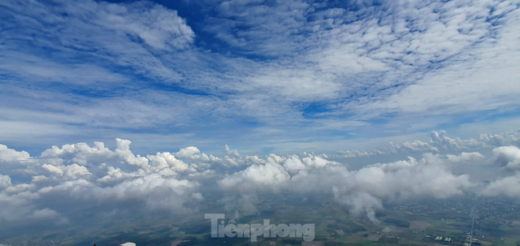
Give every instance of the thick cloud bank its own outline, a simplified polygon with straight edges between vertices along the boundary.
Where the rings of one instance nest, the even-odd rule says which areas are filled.
[[[0,221],[3,226],[15,221],[53,221],[58,224],[70,222],[66,214],[62,212],[63,206],[73,206],[88,203],[99,207],[132,205],[141,211],[165,211],[179,214],[198,210],[198,205],[207,202],[206,191],[211,190],[210,194],[220,196],[224,202],[231,196],[240,197],[244,209],[251,204],[250,200],[257,195],[282,194],[288,193],[306,198],[315,195],[325,195],[348,208],[353,214],[367,216],[376,223],[375,211],[384,208],[384,202],[415,198],[443,199],[468,193],[487,196],[499,196],[520,197],[520,149],[513,145],[497,147],[488,146],[489,156],[473,151],[445,154],[426,152],[419,158],[413,158],[387,163],[376,163],[352,170],[346,165],[325,155],[304,154],[281,156],[273,154],[265,156],[244,156],[226,146],[221,157],[204,153],[195,147],[187,147],[175,152],[160,152],[144,156],[133,154],[130,140],[116,139],[116,149],[110,149],[100,142],[90,145],[83,143],[54,146],[42,152],[41,156],[30,156],[27,152],[15,150],[0,144]],[[496,169],[500,175],[487,177],[490,182],[485,184],[475,180],[469,174],[455,171],[464,167],[483,167]],[[465,143],[474,141],[459,139],[455,142]],[[478,145],[481,149],[487,146]]]

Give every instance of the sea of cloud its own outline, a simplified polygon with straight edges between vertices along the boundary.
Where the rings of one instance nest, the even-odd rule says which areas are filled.
[[[365,165],[358,169],[351,169],[339,159],[335,160],[326,154],[316,155],[305,153],[282,156],[272,154],[264,156],[244,156],[226,146],[223,156],[207,154],[192,146],[173,152],[160,152],[143,156],[134,154],[130,148],[130,140],[116,139],[116,149],[109,149],[101,142],[96,142],[92,145],[82,143],[54,146],[44,151],[37,157],[25,152],[0,144],[0,226],[7,226],[11,223],[49,221],[58,224],[71,223],[64,211],[67,206],[82,206],[86,203],[99,208],[131,205],[141,213],[158,211],[176,214],[184,214],[198,211],[197,204],[216,198],[228,204],[230,208],[253,211],[257,195],[270,195],[289,194],[306,199],[315,195],[327,196],[346,208],[355,216],[366,216],[377,224],[375,212],[384,208],[384,202],[424,198],[441,199],[468,194],[480,196],[503,196],[520,199],[520,151],[515,131],[495,135],[484,134],[478,139],[457,139],[449,142],[445,133],[432,132],[432,142],[419,144],[422,153],[420,158],[409,158],[393,162]],[[471,168],[484,167],[498,170],[487,174],[485,183],[473,179],[469,173],[457,172],[461,167]],[[447,144],[451,149],[450,154],[440,151],[443,147],[439,143]],[[477,147],[481,150],[490,150],[488,156],[473,150]],[[454,154],[455,145],[460,147],[458,153]],[[409,142],[397,146],[410,146]]]

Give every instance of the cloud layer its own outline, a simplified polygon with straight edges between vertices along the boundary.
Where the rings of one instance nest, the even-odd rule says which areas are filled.
[[[478,148],[492,154],[487,156],[478,152],[465,152],[461,149],[455,154],[432,153],[426,149],[420,158],[413,158],[387,163],[374,163],[353,170],[340,161],[331,160],[326,154],[316,155],[305,153],[297,155],[280,156],[273,154],[262,156],[244,156],[226,146],[222,156],[207,155],[194,146],[181,149],[176,152],[160,152],[144,156],[133,154],[130,140],[116,139],[116,147],[110,150],[101,142],[96,142],[91,146],[85,143],[54,146],[42,152],[40,156],[30,156],[27,152],[19,151],[0,145],[0,204],[3,208],[0,214],[0,222],[6,226],[13,222],[53,221],[57,224],[69,223],[69,216],[62,205],[83,207],[85,203],[96,204],[99,208],[116,206],[146,213],[156,211],[181,214],[197,211],[199,205],[210,202],[218,196],[224,203],[238,197],[242,202],[233,208],[253,212],[255,197],[286,194],[302,197],[325,196],[347,207],[355,216],[366,216],[377,224],[375,212],[384,208],[384,202],[421,198],[443,199],[466,194],[489,196],[505,196],[519,198],[520,177],[518,173],[520,158],[520,149],[513,145],[495,147],[472,144],[463,150]],[[487,167],[497,170],[498,175],[489,173],[486,177],[490,182],[486,184],[457,170],[466,167]],[[515,131],[500,136],[511,138]],[[457,139],[461,143],[474,141]],[[440,136],[437,132],[431,136]]]

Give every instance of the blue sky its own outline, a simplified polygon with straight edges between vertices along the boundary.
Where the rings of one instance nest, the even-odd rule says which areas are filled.
[[[481,133],[498,133],[518,128],[520,77],[517,66],[520,62],[519,3],[515,1],[265,1],[259,0],[205,1],[107,1],[2,1],[0,13],[0,142],[9,146],[38,153],[52,145],[99,141],[113,143],[115,138],[131,139],[138,154],[196,146],[210,153],[224,150],[225,143],[243,152],[259,154],[311,151],[333,153],[350,149],[377,148],[378,144],[428,138],[430,131],[446,130],[454,136],[474,137]]]

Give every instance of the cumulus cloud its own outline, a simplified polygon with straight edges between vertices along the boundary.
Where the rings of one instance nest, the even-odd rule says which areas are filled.
[[[504,147],[500,147],[493,149],[493,152],[495,156],[495,162],[499,165],[506,168],[516,170],[520,170],[520,150],[518,147],[514,146],[502,146]]]
[[[225,190],[238,190],[245,193],[259,191],[269,191],[278,192],[283,189],[290,177],[289,175],[281,165],[270,161],[266,163],[258,165],[253,165],[242,171],[233,174],[225,178],[219,182],[220,187]]]
[[[192,167],[175,157],[173,153],[163,152],[144,157],[133,154],[130,148],[130,140],[116,139],[117,146],[114,151],[106,148],[102,142],[96,142],[92,148],[85,143],[69,144],[60,147],[54,146],[50,149],[45,150],[40,157],[31,157],[31,166],[23,166],[28,170],[27,174],[33,175],[30,183],[21,183],[13,184],[11,178],[6,175],[0,175],[0,202],[6,210],[1,215],[0,220],[26,219],[51,220],[65,221],[66,219],[59,214],[59,210],[48,208],[40,208],[36,205],[41,201],[49,199],[67,199],[69,203],[81,204],[87,201],[95,201],[99,204],[130,203],[143,204],[148,210],[188,211],[184,207],[185,203],[192,201],[201,201],[205,198],[198,192],[200,185],[197,181],[187,179],[179,174],[187,171],[196,172]],[[12,153],[26,153],[12,150],[8,150]],[[29,158],[28,154],[23,154],[22,158]],[[18,158],[8,158],[12,162]],[[9,172],[17,171],[12,167]],[[15,209],[20,212],[12,213]]]
[[[29,159],[30,157],[29,153],[24,151],[19,152],[15,150],[7,148],[7,146],[5,145],[0,144],[0,162],[6,162],[23,161]]]
[[[162,152],[164,153],[158,153],[154,156],[150,155],[146,157],[152,162],[152,165],[160,169],[166,168],[170,167],[173,171],[182,172],[186,171],[188,169],[188,165],[182,161],[175,158],[176,157],[172,154],[167,152]]]
[[[485,156],[477,152],[473,152],[469,153],[467,152],[463,152],[459,155],[447,155],[447,158],[449,162],[456,163],[474,163],[485,160]]]
[[[276,167],[281,168],[280,179],[289,178],[283,169],[274,159],[280,160],[284,158],[274,155],[269,157],[275,165],[265,167],[260,165],[268,161],[257,156],[244,156],[226,146],[223,157],[217,157],[203,153],[196,147],[183,148],[176,152],[162,152],[143,156],[134,154],[131,149],[131,141],[123,139],[116,139],[116,149],[108,149],[103,142],[96,142],[91,146],[85,143],[67,144],[60,147],[54,146],[42,152],[40,156],[31,156],[26,152],[3,148],[9,155],[4,160],[8,165],[3,166],[6,172],[0,175],[0,204],[5,208],[0,215],[0,220],[10,221],[17,220],[54,220],[58,223],[66,223],[67,219],[60,213],[59,202],[52,202],[57,207],[43,207],[38,205],[51,201],[63,201],[80,206],[86,202],[93,202],[99,205],[137,206],[149,211],[161,210],[176,213],[195,211],[196,207],[187,206],[187,204],[195,204],[205,201],[203,184],[215,185],[215,178],[224,176],[226,172],[231,172],[233,177],[239,177],[242,171],[242,178],[227,182],[230,185],[241,185],[249,179],[271,186],[271,191],[277,189],[275,184],[269,184],[270,173],[260,176],[256,176]],[[321,166],[325,160],[318,158],[304,159],[305,165],[312,166]],[[29,178],[30,182],[18,180],[14,183],[8,174],[15,173]],[[249,166],[254,168],[235,172],[240,169]],[[21,162],[28,165],[15,165]]]
[[[515,175],[506,177],[500,178],[492,182],[486,187],[482,190],[481,194],[488,196],[508,196],[514,198],[520,197],[520,173],[517,172]]]
[[[1,175],[0,173],[0,190],[7,188],[11,186],[11,181],[10,177],[6,175]]]
[[[424,155],[422,159],[418,160],[411,158],[409,160],[383,164],[375,164],[356,170],[350,171],[343,167],[331,167],[320,174],[307,174],[301,177],[295,176],[293,180],[298,180],[300,189],[305,186],[313,187],[315,193],[321,190],[332,190],[335,200],[340,203],[348,206],[354,215],[365,215],[376,224],[375,211],[383,208],[383,200],[396,200],[421,197],[442,199],[462,194],[469,188],[474,186],[467,175],[455,175],[451,170],[451,164],[448,160],[436,155]]]
[[[31,165],[22,165],[28,172],[20,172],[20,165],[6,165],[0,177],[0,204],[4,208],[0,214],[1,221],[25,220],[53,220],[57,223],[67,223],[67,217],[56,204],[66,200],[68,204],[94,203],[100,206],[109,205],[124,206],[131,205],[145,211],[168,211],[174,213],[196,211],[197,205],[207,201],[207,196],[221,196],[221,202],[228,211],[242,211],[255,212],[259,197],[289,194],[307,198],[316,195],[325,195],[348,208],[354,216],[365,216],[377,224],[376,211],[384,208],[385,202],[419,198],[443,199],[475,191],[475,187],[480,188],[479,194],[489,196],[493,195],[518,196],[516,185],[519,181],[518,174],[502,177],[488,177],[496,181],[483,186],[473,182],[468,174],[456,174],[461,167],[494,161],[497,168],[517,169],[519,148],[512,146],[504,146],[493,149],[494,156],[488,158],[479,152],[462,152],[458,154],[424,153],[420,159],[413,158],[387,163],[377,163],[363,166],[358,169],[350,169],[343,163],[331,160],[326,154],[318,155],[306,153],[281,156],[273,154],[262,156],[241,155],[225,145],[223,157],[210,156],[194,146],[180,149],[176,152],[161,152],[144,156],[133,154],[130,140],[116,139],[116,146],[113,150],[105,147],[104,143],[98,142],[91,146],[85,143],[67,144],[60,147],[55,146],[42,152],[39,157],[22,154],[24,163],[30,160]],[[449,142],[449,146],[482,146],[466,140],[447,141],[445,137],[442,143]],[[12,179],[12,174],[25,175],[27,179]],[[8,158],[12,162],[17,163],[18,158]],[[12,149],[9,153],[23,153]],[[428,143],[434,145],[436,141]]]
[[[119,246],[136,246],[136,244],[131,242],[127,242],[127,243],[122,244]]]
[[[78,164],[74,164],[67,166],[55,166],[47,164],[42,164],[42,168],[49,172],[52,175],[63,177],[66,179],[78,179],[78,178],[87,176],[91,175],[91,174],[86,167],[77,165]],[[36,178],[37,181],[40,178]]]
[[[217,162],[221,159],[212,155],[208,155],[204,153],[200,153],[202,152],[196,147],[193,146],[189,147],[183,148],[176,153],[176,156],[194,161],[209,162]],[[226,144],[226,148],[228,148],[227,146]]]
[[[412,153],[416,153],[431,152],[435,153],[452,152],[469,151],[473,150],[486,149],[507,145],[520,145],[520,131],[518,130],[495,134],[480,134],[478,138],[463,139],[456,137],[451,137],[447,135],[446,131],[442,130],[443,131],[433,131],[430,135],[430,141],[425,141],[417,140],[411,141],[407,141],[400,143],[395,143],[391,142],[389,147],[376,150],[368,150],[364,151],[356,150],[349,150],[339,151],[339,155],[334,156],[340,158],[349,158],[366,157],[382,155],[387,155],[401,153],[407,154]],[[476,154],[478,153],[466,153],[464,158],[474,158],[475,161],[480,158]]]
[[[349,170],[341,164],[310,155],[301,157],[294,155],[287,158],[281,163],[275,162],[273,158],[268,158],[265,164],[252,165],[243,170],[225,177],[219,181],[219,186],[226,191],[233,191],[243,195],[288,192],[295,192],[299,194],[332,194],[337,201],[350,207],[352,212],[356,214],[363,214],[375,221],[375,210],[382,208],[382,200],[387,199],[403,199],[419,197],[428,197],[442,199],[463,194],[468,188],[475,187],[468,175],[456,175],[451,171],[454,164],[465,164],[474,160],[481,160],[485,158],[479,153],[464,153],[460,155],[444,157],[439,155],[426,154],[419,160],[412,158],[406,161],[370,165],[357,170]]]
[[[515,172],[511,175],[496,178],[486,186],[483,189],[480,193],[485,196],[506,196],[515,198],[520,197],[520,149],[515,146],[504,146],[493,149],[494,157],[494,163],[499,167],[507,169],[509,174],[511,170]]]

